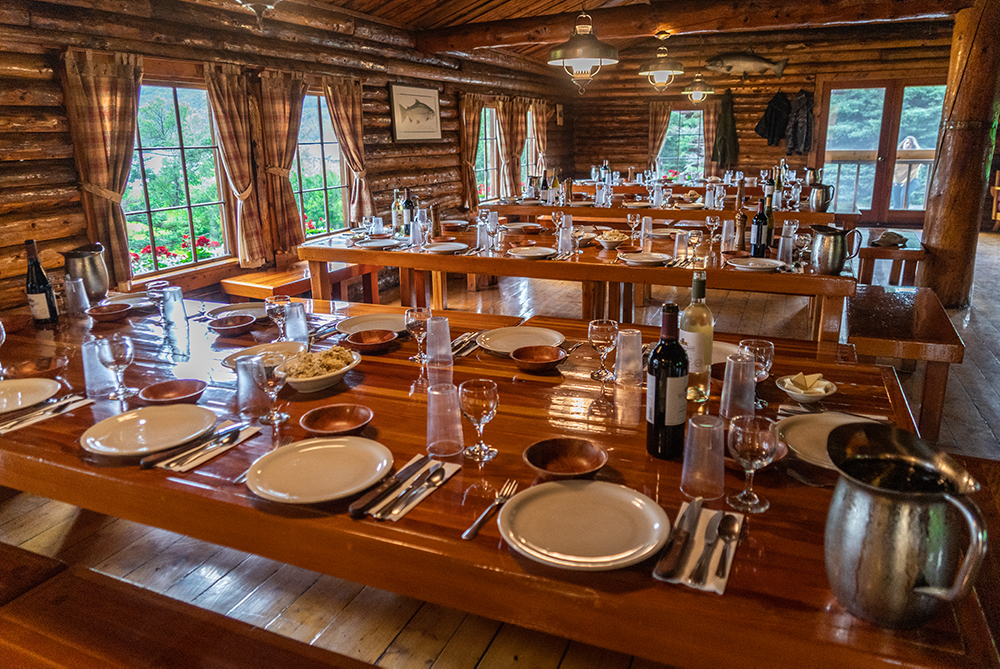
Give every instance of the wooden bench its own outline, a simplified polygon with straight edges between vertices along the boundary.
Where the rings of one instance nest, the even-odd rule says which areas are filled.
[[[921,240],[922,236],[921,231],[903,229],[869,228],[862,232],[867,236],[858,253],[858,279],[860,284],[872,284],[876,260],[890,260],[891,264],[890,275],[888,281],[889,285],[914,286],[918,264],[925,258],[926,253]],[[881,236],[885,232],[894,232],[907,238],[907,245],[900,247],[884,247],[872,246],[871,242]]]
[[[67,567],[64,563],[11,546],[0,545],[0,578],[11,587],[0,586],[5,593],[21,590],[19,595],[0,606],[0,666],[111,667],[161,666],[166,667],[334,667],[358,669],[372,665],[282,636],[158,594],[81,567]]]
[[[252,299],[262,300],[275,295],[298,296],[310,292],[310,273],[307,262],[298,262],[286,268],[247,273],[221,280],[222,290],[236,302],[244,302]],[[362,276],[363,302],[379,304],[378,277],[379,266],[330,262],[328,273],[331,289],[332,299],[347,301],[349,279]]]
[[[847,299],[846,333],[847,342],[854,345],[860,362],[874,362],[877,357],[926,361],[926,367],[922,388],[918,427],[923,438],[933,441],[939,437],[941,420],[950,363],[961,363],[964,357],[964,344],[935,293],[929,288],[904,288],[858,285],[856,295]]]

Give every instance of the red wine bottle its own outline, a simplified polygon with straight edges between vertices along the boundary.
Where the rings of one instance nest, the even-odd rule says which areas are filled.
[[[26,289],[30,310],[36,326],[54,324],[58,322],[58,312],[53,288],[41,265],[35,240],[25,241],[27,258]]]
[[[662,312],[661,337],[660,341],[650,354],[648,363],[646,409],[647,430],[646,437],[647,453],[661,459],[680,460],[683,454],[684,437],[687,413],[688,357],[678,338],[678,306],[672,303],[664,304]]]
[[[764,201],[760,200],[758,204],[758,210],[751,222],[750,245],[750,252],[752,257],[758,258],[762,258],[766,257],[768,245],[767,240],[768,219],[766,214]]]

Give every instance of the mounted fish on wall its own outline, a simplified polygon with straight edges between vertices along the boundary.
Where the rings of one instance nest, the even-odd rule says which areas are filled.
[[[744,81],[751,75],[760,75],[769,69],[780,79],[789,60],[772,61],[762,57],[750,50],[742,52],[727,52],[708,58],[706,62],[707,69],[728,74],[739,74]]]
[[[431,88],[420,88],[390,84],[390,102],[392,111],[393,133],[395,141],[429,141],[442,139],[438,91]]]

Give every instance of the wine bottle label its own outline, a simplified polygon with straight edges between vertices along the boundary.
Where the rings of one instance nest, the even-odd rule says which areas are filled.
[[[687,414],[687,398],[688,374],[681,377],[667,377],[666,392],[663,399],[665,406],[664,424],[670,426],[683,424],[686,420]],[[656,377],[652,374],[647,374],[646,419],[648,423],[655,423],[656,391]]]
[[[681,329],[679,339],[688,356],[689,362],[689,373],[702,373],[708,371],[711,364],[713,332],[694,332]]]
[[[394,208],[391,212],[392,224],[394,231],[399,225],[399,220],[400,212]]]
[[[32,317],[37,320],[47,320],[51,318],[46,293],[39,293],[37,294],[28,294],[27,296]]]

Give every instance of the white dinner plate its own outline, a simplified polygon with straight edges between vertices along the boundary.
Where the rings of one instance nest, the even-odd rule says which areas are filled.
[[[598,571],[621,568],[640,562],[657,553],[666,542],[670,528],[670,522],[664,510],[650,498],[624,486],[600,481],[564,481],[544,483],[530,488],[514,496],[501,509],[497,521],[502,536],[515,552],[542,563],[573,570]]]
[[[155,304],[148,299],[144,293],[137,293],[131,294],[128,293],[111,296],[102,300],[100,304],[129,304],[134,310],[155,309]]]
[[[355,246],[362,248],[378,250],[381,249],[394,248],[402,244],[399,240],[391,238],[385,239],[372,239],[355,243]]]
[[[690,210],[695,210],[704,209],[705,205],[702,203],[694,202],[692,203],[678,203],[675,205],[677,209]]]
[[[421,248],[426,252],[445,255],[452,254],[466,250],[470,247],[467,244],[458,242],[442,242],[440,243],[433,243],[425,245]]]
[[[181,445],[203,434],[215,426],[217,418],[214,412],[199,406],[188,404],[161,405],[136,409],[104,419],[84,432],[80,439],[81,446],[89,452],[101,455],[128,456],[149,454]]]
[[[344,334],[352,334],[356,332],[371,330],[390,330],[399,333],[407,332],[405,316],[401,314],[385,313],[387,314],[370,314],[344,319],[338,323],[337,330]]]
[[[469,226],[469,221],[462,219],[444,219],[441,221],[442,225],[457,226]]]
[[[574,201],[571,206],[576,207],[593,207],[595,202],[591,201]]]
[[[712,364],[722,363],[726,363],[728,356],[737,354],[740,351],[738,345],[719,341],[712,341]]]
[[[629,202],[625,202],[625,207],[630,208],[647,208],[651,206],[651,202],[645,201],[633,201]]]
[[[506,230],[514,232],[522,229],[526,227],[530,229],[539,227],[540,224],[533,222],[523,222],[518,221],[514,222],[505,223],[502,227]]]
[[[535,199],[526,199],[520,201],[521,206],[522,205],[539,205],[541,204],[541,200]]]
[[[670,254],[656,253],[649,253],[641,252],[639,253],[619,253],[618,257],[629,265],[638,266],[655,266],[662,265],[673,258]]]
[[[677,231],[671,228],[654,228],[651,233],[654,238],[671,238],[675,235]]]
[[[553,248],[533,246],[535,247],[517,247],[509,249],[507,253],[513,257],[523,259],[544,259],[556,255],[557,251]]]
[[[267,316],[265,304],[261,302],[251,302],[249,303],[243,303],[227,305],[215,308],[207,312],[209,316],[215,317],[241,315],[249,315],[254,316],[258,321],[267,320]]]
[[[740,258],[731,258],[726,263],[739,271],[764,272],[771,272],[785,266],[785,263],[775,259],[763,258],[744,257]]]
[[[222,362],[223,366],[231,369],[235,369],[235,362],[239,357],[251,355],[257,355],[266,352],[278,352],[283,353],[290,357],[306,349],[306,345],[299,342],[289,341],[284,342],[277,342],[267,343],[249,347],[238,351],[226,357]]]
[[[31,406],[50,398],[59,391],[60,383],[52,379],[38,378],[29,378],[27,379],[10,379],[0,381],[0,413],[8,412]]]
[[[291,444],[270,452],[255,462],[247,474],[247,486],[260,497],[277,502],[306,504],[335,500],[358,493],[384,478],[393,463],[392,453],[380,443],[356,436],[308,439]]]
[[[783,419],[772,425],[771,430],[782,439],[795,454],[808,463],[828,469],[836,469],[827,451],[827,443],[830,432],[835,428],[846,424],[876,422],[867,419],[834,412],[798,415]]]
[[[491,352],[507,355],[519,348],[527,346],[558,346],[566,340],[560,332],[544,328],[519,326],[499,328],[481,333],[477,338],[477,343],[483,348]]]

